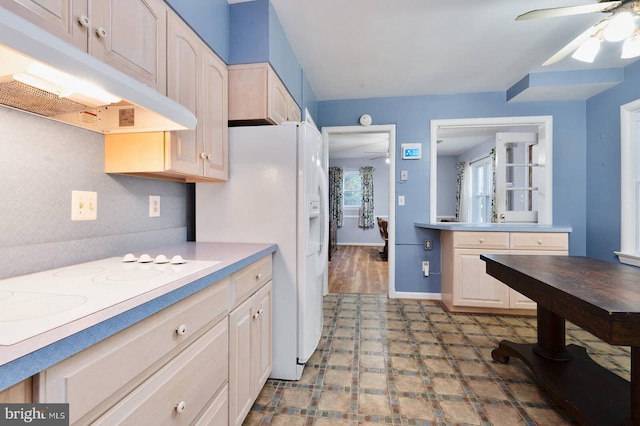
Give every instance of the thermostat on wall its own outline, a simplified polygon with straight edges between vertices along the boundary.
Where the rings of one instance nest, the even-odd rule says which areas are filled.
[[[421,143],[407,143],[401,144],[402,154],[402,159],[421,159],[421,150],[422,146]]]

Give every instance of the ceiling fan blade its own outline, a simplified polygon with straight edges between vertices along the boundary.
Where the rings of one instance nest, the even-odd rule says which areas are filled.
[[[607,1],[594,4],[543,9],[538,9],[527,12],[516,17],[516,20],[525,20],[554,17],[574,15],[601,12],[607,12],[621,5],[623,1]]]
[[[584,43],[585,41],[599,30],[605,27],[609,18],[605,18],[592,26],[578,36],[553,55],[542,64],[542,66],[546,66],[558,62],[568,55]]]

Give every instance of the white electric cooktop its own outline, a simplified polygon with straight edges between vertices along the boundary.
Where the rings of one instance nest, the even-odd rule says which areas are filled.
[[[124,257],[109,258],[8,279],[0,280],[0,345],[12,345],[26,339],[79,319],[132,298],[162,287],[221,262],[215,261],[184,260],[180,256],[168,257],[161,255],[154,257],[143,255],[137,258],[129,254]]]

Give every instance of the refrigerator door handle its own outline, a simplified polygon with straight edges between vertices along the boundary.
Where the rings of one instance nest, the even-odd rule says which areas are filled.
[[[318,165],[318,174],[321,204],[322,235],[320,259],[318,271],[320,275],[326,273],[326,269],[328,266],[328,238],[329,240],[328,211],[329,206],[328,197],[328,179],[327,175],[322,167]]]

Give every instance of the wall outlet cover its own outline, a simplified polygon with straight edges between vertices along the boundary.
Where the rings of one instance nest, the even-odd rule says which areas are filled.
[[[159,217],[160,215],[160,196],[149,196],[149,217]]]
[[[80,221],[97,220],[97,192],[91,191],[79,191],[73,190],[71,198],[71,221]]]

